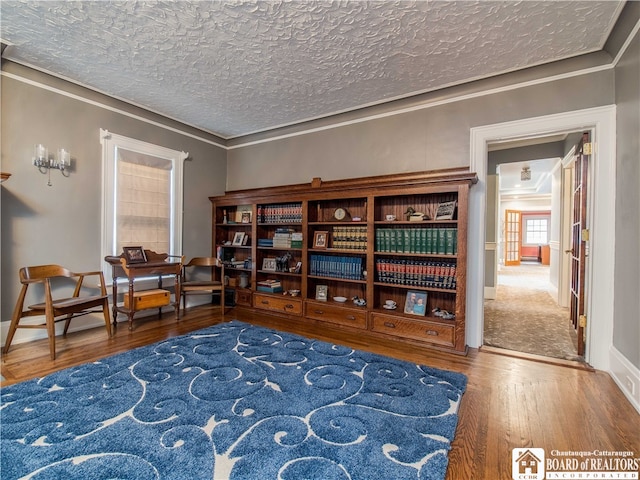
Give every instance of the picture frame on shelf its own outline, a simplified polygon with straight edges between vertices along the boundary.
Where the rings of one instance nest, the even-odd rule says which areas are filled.
[[[240,222],[243,224],[247,224],[251,223],[251,212],[249,211],[244,211],[242,212],[241,213],[241,217]]]
[[[426,316],[427,300],[427,292],[411,290],[407,292],[404,309],[404,313],[413,315]]]
[[[316,231],[314,234],[313,248],[316,249],[324,249],[328,248],[328,231]]]
[[[233,246],[240,246],[244,243],[242,243],[245,236],[245,233],[243,232],[235,232],[234,237],[232,243]]]
[[[262,270],[267,271],[276,271],[277,267],[277,265],[276,258],[264,258],[263,261],[262,266]]]
[[[127,264],[131,264],[146,263],[147,261],[146,255],[143,246],[128,246],[123,248],[123,255],[127,262]]]
[[[327,301],[328,295],[328,286],[326,285],[317,285],[316,288],[316,292],[315,299],[321,301]]]
[[[242,240],[242,246],[244,246],[248,245],[249,236],[250,235],[245,233]]]
[[[452,220],[454,216],[457,202],[455,200],[453,201],[443,202],[439,203],[435,216],[435,220]]]

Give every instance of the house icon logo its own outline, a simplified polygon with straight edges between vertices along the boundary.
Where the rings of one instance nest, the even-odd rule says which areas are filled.
[[[513,480],[544,480],[545,476],[545,453],[544,449],[538,448],[516,448],[512,450],[512,476]]]

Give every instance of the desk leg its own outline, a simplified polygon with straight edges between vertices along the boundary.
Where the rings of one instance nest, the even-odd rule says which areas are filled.
[[[133,318],[135,309],[134,306],[134,289],[133,280],[130,280],[129,283],[128,296],[129,294],[129,311],[127,312],[128,320],[128,328],[131,332],[133,329]]]
[[[175,291],[175,301],[174,306],[176,318],[176,321],[179,321],[180,311],[181,289],[181,279],[180,274],[176,274]]]
[[[117,278],[114,274],[113,278],[112,289],[112,300],[113,308],[112,306],[113,320],[113,325],[116,326],[117,324],[117,299],[118,291],[117,282]]]

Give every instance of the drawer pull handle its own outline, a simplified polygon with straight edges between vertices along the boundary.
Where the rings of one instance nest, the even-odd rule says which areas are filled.
[[[440,334],[437,331],[433,330],[426,330],[426,334],[429,335],[433,336],[437,336]]]
[[[352,320],[352,321],[356,320],[356,317],[352,315],[350,315],[346,316],[347,321],[348,320]]]
[[[267,300],[262,300],[261,303],[265,305],[268,305],[269,303],[269,301]]]
[[[323,315],[324,313],[324,311],[320,310],[314,310],[315,315],[316,314]]]
[[[287,304],[286,306],[285,304],[285,309],[292,309],[295,307],[291,304]]]
[[[384,322],[384,326],[388,327],[389,328],[394,328],[396,327],[394,323],[390,322]]]

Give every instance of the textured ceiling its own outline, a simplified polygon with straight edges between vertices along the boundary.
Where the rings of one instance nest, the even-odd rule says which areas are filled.
[[[601,50],[624,2],[610,1],[461,1],[214,1],[0,1],[1,38],[12,45],[4,51],[4,57],[62,77],[227,138],[270,129],[523,68]]]

